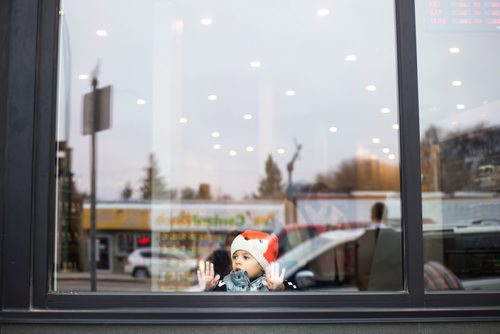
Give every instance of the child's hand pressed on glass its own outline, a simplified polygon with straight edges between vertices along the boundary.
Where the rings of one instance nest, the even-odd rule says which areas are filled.
[[[204,263],[201,261],[197,273],[199,285],[204,291],[208,291],[213,290],[216,286],[220,278],[220,275],[216,275],[214,269],[214,264],[208,261]]]
[[[280,267],[279,263],[275,262],[273,262],[265,269],[266,281],[265,279],[264,285],[271,291],[284,290],[285,288],[284,284],[285,268],[282,269],[280,274]]]

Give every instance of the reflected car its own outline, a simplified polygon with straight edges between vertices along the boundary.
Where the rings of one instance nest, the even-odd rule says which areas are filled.
[[[125,261],[124,272],[132,275],[137,278],[157,277],[165,273],[179,273],[192,272],[196,271],[197,265],[197,260],[178,250],[170,249],[160,251],[160,249],[155,249],[148,247],[143,248],[138,248],[128,255]]]
[[[306,240],[289,250],[277,260],[281,267],[286,268],[285,279],[296,285],[299,290],[313,289],[338,289],[341,285],[339,281],[344,279],[348,280],[348,276],[353,276],[353,273],[346,273],[343,265],[341,271],[338,270],[340,261],[345,264],[347,259],[347,267],[355,265],[355,261],[348,259],[353,255],[351,251],[356,251],[356,243],[365,233],[367,229],[361,228],[353,228],[355,229],[337,230],[326,231]],[[339,277],[339,271],[344,275],[344,277]]]
[[[347,223],[327,224],[294,224],[285,226],[273,233],[278,237],[279,243],[279,256],[282,256],[286,253],[302,243],[308,240],[312,239],[325,232],[335,230],[346,230],[360,228],[368,228],[371,224],[368,222],[345,222]]]

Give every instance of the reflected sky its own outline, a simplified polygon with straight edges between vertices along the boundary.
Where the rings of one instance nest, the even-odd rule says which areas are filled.
[[[99,86],[113,85],[112,129],[98,134],[98,199],[117,199],[127,180],[136,190],[144,177],[149,155],[153,151],[170,188],[197,187],[201,183],[210,183],[214,195],[229,194],[237,199],[257,191],[259,179],[264,175],[264,163],[270,153],[277,162],[286,181],[286,163],[292,159],[297,143],[303,146],[292,176],[295,182],[313,182],[316,175],[336,168],[343,161],[354,158],[370,158],[393,164],[398,164],[397,79],[395,45],[394,10],[392,1],[361,2],[339,1],[111,1],[63,2],[61,42],[58,139],[68,139],[73,151],[73,169],[79,190],[89,192],[89,137],[81,135],[82,96],[90,90],[91,71],[100,59]],[[65,136],[67,119],[69,123],[69,139]]]

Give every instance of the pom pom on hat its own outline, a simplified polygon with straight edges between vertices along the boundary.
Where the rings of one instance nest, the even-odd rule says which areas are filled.
[[[278,238],[273,234],[270,235],[264,232],[258,231],[246,230],[234,239],[231,245],[231,255],[240,250],[248,251],[259,263],[262,267],[264,269],[271,263],[276,260],[278,253]]]

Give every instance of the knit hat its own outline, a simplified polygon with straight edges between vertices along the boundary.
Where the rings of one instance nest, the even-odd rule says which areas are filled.
[[[246,230],[234,239],[231,245],[231,255],[240,250],[246,251],[252,255],[256,259],[264,270],[268,265],[276,260],[278,253],[278,238],[273,234],[270,235],[264,232],[258,231]]]

